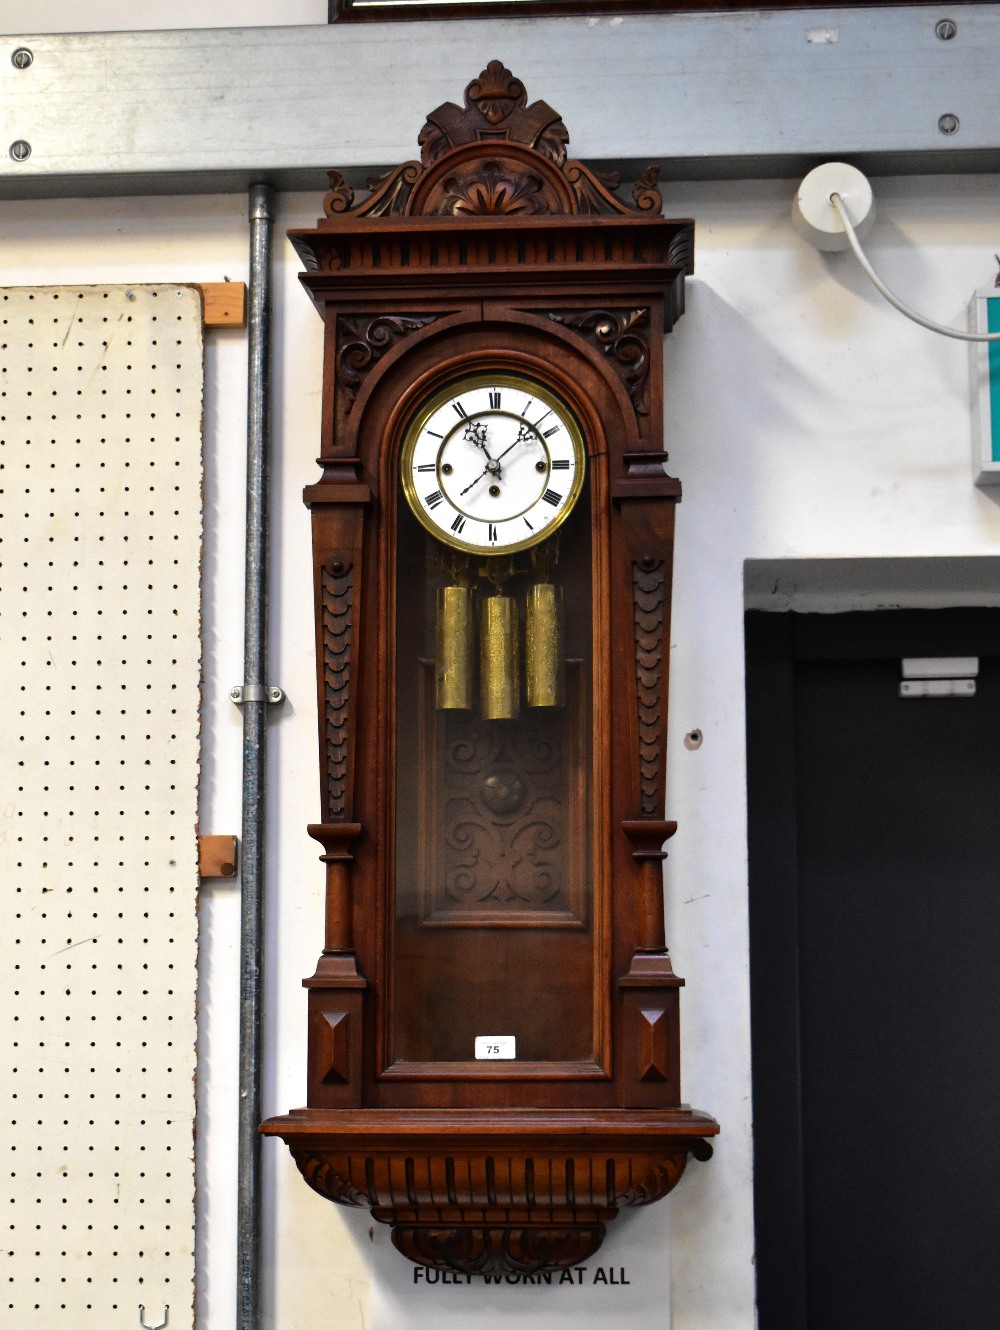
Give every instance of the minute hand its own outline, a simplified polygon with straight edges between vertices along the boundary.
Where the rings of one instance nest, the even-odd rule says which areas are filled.
[[[517,446],[522,443],[539,441],[537,434],[522,424],[516,440],[497,456],[496,461],[498,463],[511,451]]]

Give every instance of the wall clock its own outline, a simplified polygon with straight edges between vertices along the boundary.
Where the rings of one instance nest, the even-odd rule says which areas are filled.
[[[618,1209],[659,1199],[677,1183],[690,1154],[706,1159],[719,1124],[680,1102],[679,979],[665,945],[661,863],[674,824],[664,820],[669,621],[674,515],[681,488],[663,467],[662,341],[683,309],[683,281],[692,264],[693,224],[663,219],[652,170],[621,200],[614,183],[566,156],[567,132],[557,114],[494,60],[466,89],[464,107],[446,103],[426,118],[420,156],[374,181],[361,201],[335,171],[318,227],[291,233],[325,329],[321,478],[304,495],[312,512],[322,818],[308,830],[322,845],[327,880],[324,946],[310,979],[307,1105],[261,1126],[286,1141],[307,1182],[331,1201],[369,1207],[411,1261],[466,1273],[533,1272],[577,1264],[596,1250]]]
[[[585,476],[586,452],[580,429],[567,405],[535,380],[496,373],[456,381],[434,396],[407,431],[401,452],[400,475],[409,506],[425,528],[451,547],[475,553],[508,553],[534,546],[552,534],[573,508]]]

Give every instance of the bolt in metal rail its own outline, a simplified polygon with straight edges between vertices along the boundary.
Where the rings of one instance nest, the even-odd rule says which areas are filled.
[[[261,939],[263,915],[266,712],[265,679],[267,652],[267,470],[269,435],[269,374],[273,192],[269,185],[253,185],[249,194],[250,237],[244,661],[241,946],[238,1173],[237,1330],[258,1330],[260,1263],[260,1141],[258,1129],[261,1113]]]

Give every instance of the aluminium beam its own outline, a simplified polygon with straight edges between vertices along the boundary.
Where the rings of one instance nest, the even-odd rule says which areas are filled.
[[[572,155],[627,171],[659,160],[667,178],[726,178],[795,174],[823,159],[846,158],[873,173],[1000,170],[1000,82],[995,71],[1000,42],[1000,4],[958,4],[949,14],[957,31],[945,40],[935,30],[945,12],[933,6],[411,22],[18,36],[0,40],[0,197],[235,191],[262,180],[281,188],[323,188],[325,167],[336,165],[363,181],[367,173],[413,157],[426,110],[456,97],[490,59],[499,58],[525,83],[530,100],[543,99],[559,110],[570,131]]]

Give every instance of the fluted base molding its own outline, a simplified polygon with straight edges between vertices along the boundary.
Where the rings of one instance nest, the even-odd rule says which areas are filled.
[[[650,1204],[669,1193],[683,1174],[689,1154],[704,1160],[712,1154],[707,1138],[719,1132],[714,1119],[685,1108],[665,1110],[530,1111],[390,1110],[327,1111],[303,1109],[263,1123],[262,1132],[284,1138],[304,1178],[315,1191],[336,1203],[369,1208],[375,1218],[390,1225],[395,1248],[416,1264],[471,1275],[532,1274],[580,1265],[600,1248],[607,1224],[623,1207]]]

